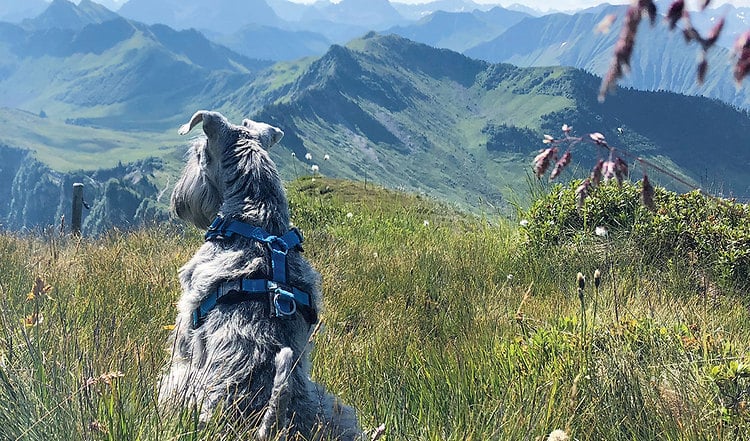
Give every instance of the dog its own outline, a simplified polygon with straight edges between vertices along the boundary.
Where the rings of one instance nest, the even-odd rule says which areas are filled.
[[[302,235],[295,229],[291,229],[287,198],[275,165],[266,151],[283,137],[281,129],[245,118],[241,126],[232,124],[219,112],[200,110],[178,132],[184,136],[200,123],[205,135],[194,142],[189,152],[186,166],[172,193],[171,209],[179,218],[207,231],[206,241],[178,272],[182,290],[175,327],[171,337],[172,357],[159,387],[159,401],[165,406],[169,403],[192,404],[200,410],[200,422],[207,422],[218,408],[228,417],[250,422],[255,439],[320,439],[353,440],[362,437],[354,409],[343,404],[320,385],[310,380],[309,340],[316,325],[321,299],[321,276],[301,254]]]

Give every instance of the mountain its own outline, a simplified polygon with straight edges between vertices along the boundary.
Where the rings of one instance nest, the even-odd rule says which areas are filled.
[[[21,1],[17,0],[0,0],[0,21],[15,23],[19,23],[24,19],[35,17],[46,9],[48,5],[44,0],[25,0]]]
[[[118,13],[124,17],[149,24],[164,24],[179,30],[193,28],[201,30],[208,30],[222,34],[235,32],[247,24],[272,25],[278,25],[281,21],[272,8],[263,0],[214,0],[209,3],[198,0],[129,0],[120,7]]]
[[[518,3],[515,3],[508,6],[507,9],[514,11],[521,12],[533,16],[540,16],[544,14],[538,10],[529,7]]]
[[[716,101],[661,92],[643,92],[624,89],[601,105],[596,100],[600,79],[582,71],[568,68],[519,68],[504,64],[491,64],[396,37],[370,34],[345,46],[334,45],[328,53],[301,71],[301,75],[280,87],[274,102],[255,113],[255,118],[283,127],[286,133],[282,145],[296,153],[296,159],[278,150],[274,158],[287,173],[318,164],[323,174],[343,178],[370,179],[476,208],[478,197],[498,208],[518,190],[508,190],[522,182],[530,159],[541,146],[542,133],[557,134],[563,122],[573,125],[579,133],[599,131],[619,145],[632,150],[632,154],[654,159],[699,184],[719,186],[744,194],[750,189],[743,164],[750,160],[750,149],[735,148],[750,127],[749,115]],[[595,159],[595,154],[582,149],[577,158]],[[249,95],[253,87],[237,91],[237,97]],[[314,161],[300,161],[308,151]],[[255,109],[247,107],[239,113],[252,113]],[[328,153],[331,161],[318,161]]]
[[[436,47],[451,49],[460,52],[478,45],[500,35],[506,30],[529,16],[523,13],[512,11],[499,7],[495,7],[488,11],[483,11],[476,9],[471,12],[451,12],[437,11],[430,14],[413,24],[391,28],[388,31],[412,40]]]
[[[625,7],[610,6],[605,8],[597,8],[595,13],[584,12],[572,15],[559,13],[524,19],[494,39],[464,51],[465,55],[493,62],[506,62],[521,66],[544,66],[557,65],[578,67],[601,76],[607,72],[619,33],[619,26],[615,25],[609,33],[595,33],[594,28],[610,13],[622,18]],[[680,32],[669,32],[662,23],[652,28],[645,19],[640,26],[631,63],[631,70],[621,81],[622,86],[645,90],[666,90],[689,95],[699,95],[717,99],[742,108],[750,108],[750,89],[735,89],[730,62],[731,54],[723,47],[713,47],[709,52],[709,73],[705,85],[699,85],[696,81],[697,58],[699,50],[695,44],[686,45]]]
[[[219,104],[226,88],[232,89],[245,82],[248,77],[269,64],[242,56],[212,42],[196,31],[175,31],[163,25],[148,26],[120,18],[102,23],[90,24],[78,31],[69,29],[27,30],[13,24],[0,24],[0,51],[3,55],[0,65],[0,106],[19,108],[37,113],[43,110],[50,118],[64,118],[79,124],[116,128],[136,127],[141,128],[162,124],[162,120],[172,120],[183,111],[193,111],[192,103],[199,99],[206,106]]]
[[[240,54],[256,59],[280,61],[285,60],[293,60],[309,56],[319,56],[326,52],[331,43],[325,36],[314,32],[306,31],[295,31],[260,25],[248,25],[229,35],[219,35],[213,38],[215,42],[219,43]]]
[[[266,0],[267,3],[282,20],[290,22],[295,22],[301,19],[307,9],[313,7],[312,5],[302,3],[298,3],[287,0]]]
[[[9,24],[0,27],[0,50],[25,69],[0,78],[0,97],[28,94],[24,103],[32,113],[0,109],[0,145],[37,151],[36,158],[26,154],[12,172],[23,186],[0,187],[0,201],[9,200],[15,217],[0,221],[8,225],[34,226],[56,218],[67,181],[60,173],[83,173],[75,176],[92,176],[98,169],[115,170],[97,180],[96,193],[88,202],[97,208],[96,225],[131,225],[163,215],[164,197],[183,165],[186,141],[174,132],[199,107],[220,110],[235,122],[245,117],[274,124],[286,131],[282,142],[269,151],[285,179],[312,174],[312,166],[325,176],[365,180],[449,201],[473,211],[505,211],[525,197],[530,161],[542,146],[543,134],[559,135],[561,124],[572,125],[576,134],[602,132],[613,145],[668,168],[701,188],[742,195],[750,193],[746,167],[750,160],[746,137],[750,127],[749,114],[715,100],[667,93],[621,89],[601,105],[596,99],[600,79],[579,69],[560,67],[521,68],[507,64],[495,64],[391,35],[368,34],[345,45],[333,45],[323,56],[264,66],[210,43],[195,31],[176,32],[164,26],[143,26],[123,19],[88,26],[80,32],[96,32],[98,52],[83,49],[75,31],[55,30],[55,46],[41,35]],[[593,147],[583,143],[573,151],[574,165],[564,172],[562,179],[582,176],[598,156]],[[653,182],[685,190],[653,169],[648,171]],[[143,161],[154,155],[158,160],[145,168]],[[634,164],[634,180],[642,171]],[[33,82],[24,86],[21,75]],[[11,159],[22,155],[8,152]]]
[[[342,0],[337,3],[323,2],[315,3],[312,8],[308,8],[300,21],[320,21],[357,26],[366,30],[382,30],[406,21],[391,4],[388,0]]]
[[[468,0],[434,0],[436,1],[412,4],[408,4],[394,1],[390,4],[405,18],[412,20],[418,20],[438,11],[449,12],[471,12],[477,10],[486,10],[492,8],[494,5],[481,4]]]
[[[31,30],[52,29],[56,28],[61,29],[82,30],[87,24],[101,23],[118,18],[119,16],[105,7],[90,0],[81,0],[78,5],[68,0],[53,0],[45,10],[39,15],[34,18],[24,20],[21,25],[25,28]]]

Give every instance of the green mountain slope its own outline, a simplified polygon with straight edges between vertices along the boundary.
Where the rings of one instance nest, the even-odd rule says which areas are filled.
[[[0,24],[0,73],[0,106],[19,108],[36,113],[42,110],[50,117],[80,124],[123,130],[152,130],[193,110],[193,102],[200,102],[207,107],[216,106],[224,92],[247,82],[252,75],[270,63],[250,59],[210,42],[195,30],[178,32],[162,25],[148,26],[119,18],[102,23],[90,24],[78,31],[57,29],[28,31],[11,24]]]

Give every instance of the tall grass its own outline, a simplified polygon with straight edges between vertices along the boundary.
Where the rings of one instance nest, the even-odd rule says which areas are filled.
[[[747,311],[738,297],[722,296],[706,303],[681,276],[678,266],[655,271],[626,249],[609,254],[594,242],[539,251],[524,247],[517,228],[500,219],[473,219],[421,198],[364,188],[362,184],[307,178],[289,186],[293,220],[306,233],[305,254],[323,274],[325,295],[324,330],[316,338],[312,376],[358,409],[364,428],[386,423],[386,439],[459,440],[543,440],[553,429],[563,429],[574,439],[640,440],[736,439],[750,432],[746,403],[749,386]],[[156,405],[156,384],[169,355],[166,341],[179,291],[176,273],[201,242],[200,232],[156,227],[144,231],[82,240],[0,234],[0,439],[46,440],[89,439],[249,439],[217,422],[199,430],[190,408],[175,416],[162,413]],[[587,275],[583,310],[576,291],[576,272]],[[604,274],[599,289],[594,288],[592,273],[599,267]]]

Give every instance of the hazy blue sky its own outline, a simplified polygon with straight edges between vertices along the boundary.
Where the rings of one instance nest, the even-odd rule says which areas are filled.
[[[531,0],[473,0],[478,3],[491,4],[499,4],[506,6],[516,3],[528,6],[543,11],[553,8],[557,10],[561,10],[578,9],[597,5],[605,2],[613,4],[625,4],[630,2],[626,0]],[[725,3],[729,3],[735,6],[742,7],[750,7],[750,0],[714,0],[711,4],[717,6]],[[390,0],[402,3],[426,3],[428,0]],[[300,3],[312,3],[316,0],[291,0]],[[698,0],[687,0],[686,4],[698,5]]]

